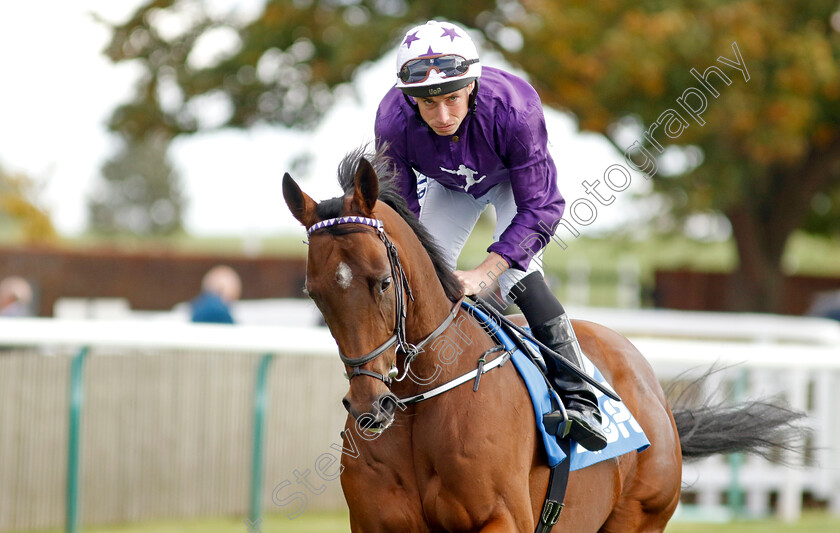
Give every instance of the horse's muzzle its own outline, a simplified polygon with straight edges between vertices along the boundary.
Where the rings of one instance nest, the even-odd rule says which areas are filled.
[[[379,396],[373,403],[369,411],[361,413],[354,409],[348,399],[344,398],[342,402],[345,408],[351,416],[353,416],[360,428],[369,432],[375,433],[382,432],[393,424],[395,417],[395,413],[398,406],[398,399],[391,393],[386,393]]]

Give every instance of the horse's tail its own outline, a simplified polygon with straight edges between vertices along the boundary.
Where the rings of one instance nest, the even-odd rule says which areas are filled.
[[[785,450],[803,454],[802,444],[808,431],[796,424],[807,415],[771,401],[761,400],[734,403],[705,401],[695,406],[678,406],[686,394],[684,390],[676,400],[673,414],[680,440],[683,460],[694,460],[717,454],[740,452],[759,455],[769,458],[777,452]],[[711,369],[693,382],[688,389],[695,388],[705,382],[716,369]]]

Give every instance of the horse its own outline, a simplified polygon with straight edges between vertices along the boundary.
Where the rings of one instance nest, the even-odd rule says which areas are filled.
[[[283,196],[293,216],[307,229],[308,243],[305,290],[320,310],[336,343],[349,380],[349,390],[342,402],[349,414],[342,434],[341,485],[349,508],[351,532],[530,532],[538,525],[550,473],[535,428],[535,416],[525,385],[511,364],[495,366],[470,384],[439,388],[485,363],[491,365],[495,341],[462,309],[463,287],[444,265],[440,251],[400,196],[388,184],[392,174],[386,158],[359,150],[348,153],[339,166],[339,181],[346,194],[317,203],[286,173],[283,179]],[[766,403],[734,409],[713,408],[672,410],[651,366],[628,339],[602,325],[577,319],[573,325],[582,348],[639,422],[651,446],[570,473],[564,508],[555,530],[579,532],[663,532],[680,498],[682,459],[739,451],[760,453],[762,446],[787,447],[785,428],[800,415]],[[739,425],[730,423],[738,415]]]

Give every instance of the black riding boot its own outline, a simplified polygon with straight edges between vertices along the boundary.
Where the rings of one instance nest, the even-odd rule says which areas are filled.
[[[598,401],[591,385],[569,370],[556,355],[543,352],[546,357],[546,365],[548,369],[548,375],[562,399],[568,416],[567,434],[585,448],[592,451],[602,450],[607,444],[607,439],[601,427],[602,416],[598,406]],[[534,337],[551,349],[564,359],[578,368],[582,368],[582,360],[579,343],[566,313],[530,329]],[[548,427],[554,423],[558,424],[563,420],[560,411],[547,414],[544,421]]]
[[[569,436],[588,450],[595,451],[603,449],[608,442],[601,426],[601,415],[595,393],[589,384],[569,370],[556,355],[543,352],[548,370],[548,376],[562,400],[569,420],[568,424],[562,426],[563,414],[559,410],[545,415],[544,419],[547,429],[562,433],[560,437]],[[582,363],[580,348],[571,324],[562,306],[552,294],[540,272],[534,272],[521,280],[511,289],[509,296],[522,310],[535,338],[558,354],[562,358],[580,368]]]

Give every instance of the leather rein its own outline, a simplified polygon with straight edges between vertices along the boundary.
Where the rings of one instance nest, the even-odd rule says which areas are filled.
[[[386,248],[395,290],[395,323],[392,335],[375,349],[364,355],[350,358],[339,350],[339,356],[344,364],[352,368],[346,375],[348,380],[361,375],[369,376],[382,381],[390,388],[392,380],[401,381],[408,375],[410,365],[427,344],[433,340],[449,327],[459,311],[463,298],[456,303],[444,321],[419,343],[413,344],[408,341],[406,331],[407,303],[406,296],[413,301],[414,298],[401,262],[397,248],[387,235],[381,220],[357,216],[345,216],[321,221],[311,226],[307,231],[307,238],[314,232],[328,227],[346,224],[362,224],[374,228]],[[402,377],[397,377],[399,372],[396,366],[392,367],[387,376],[370,370],[359,368],[377,358],[396,344],[397,349],[405,354],[405,367]]]

